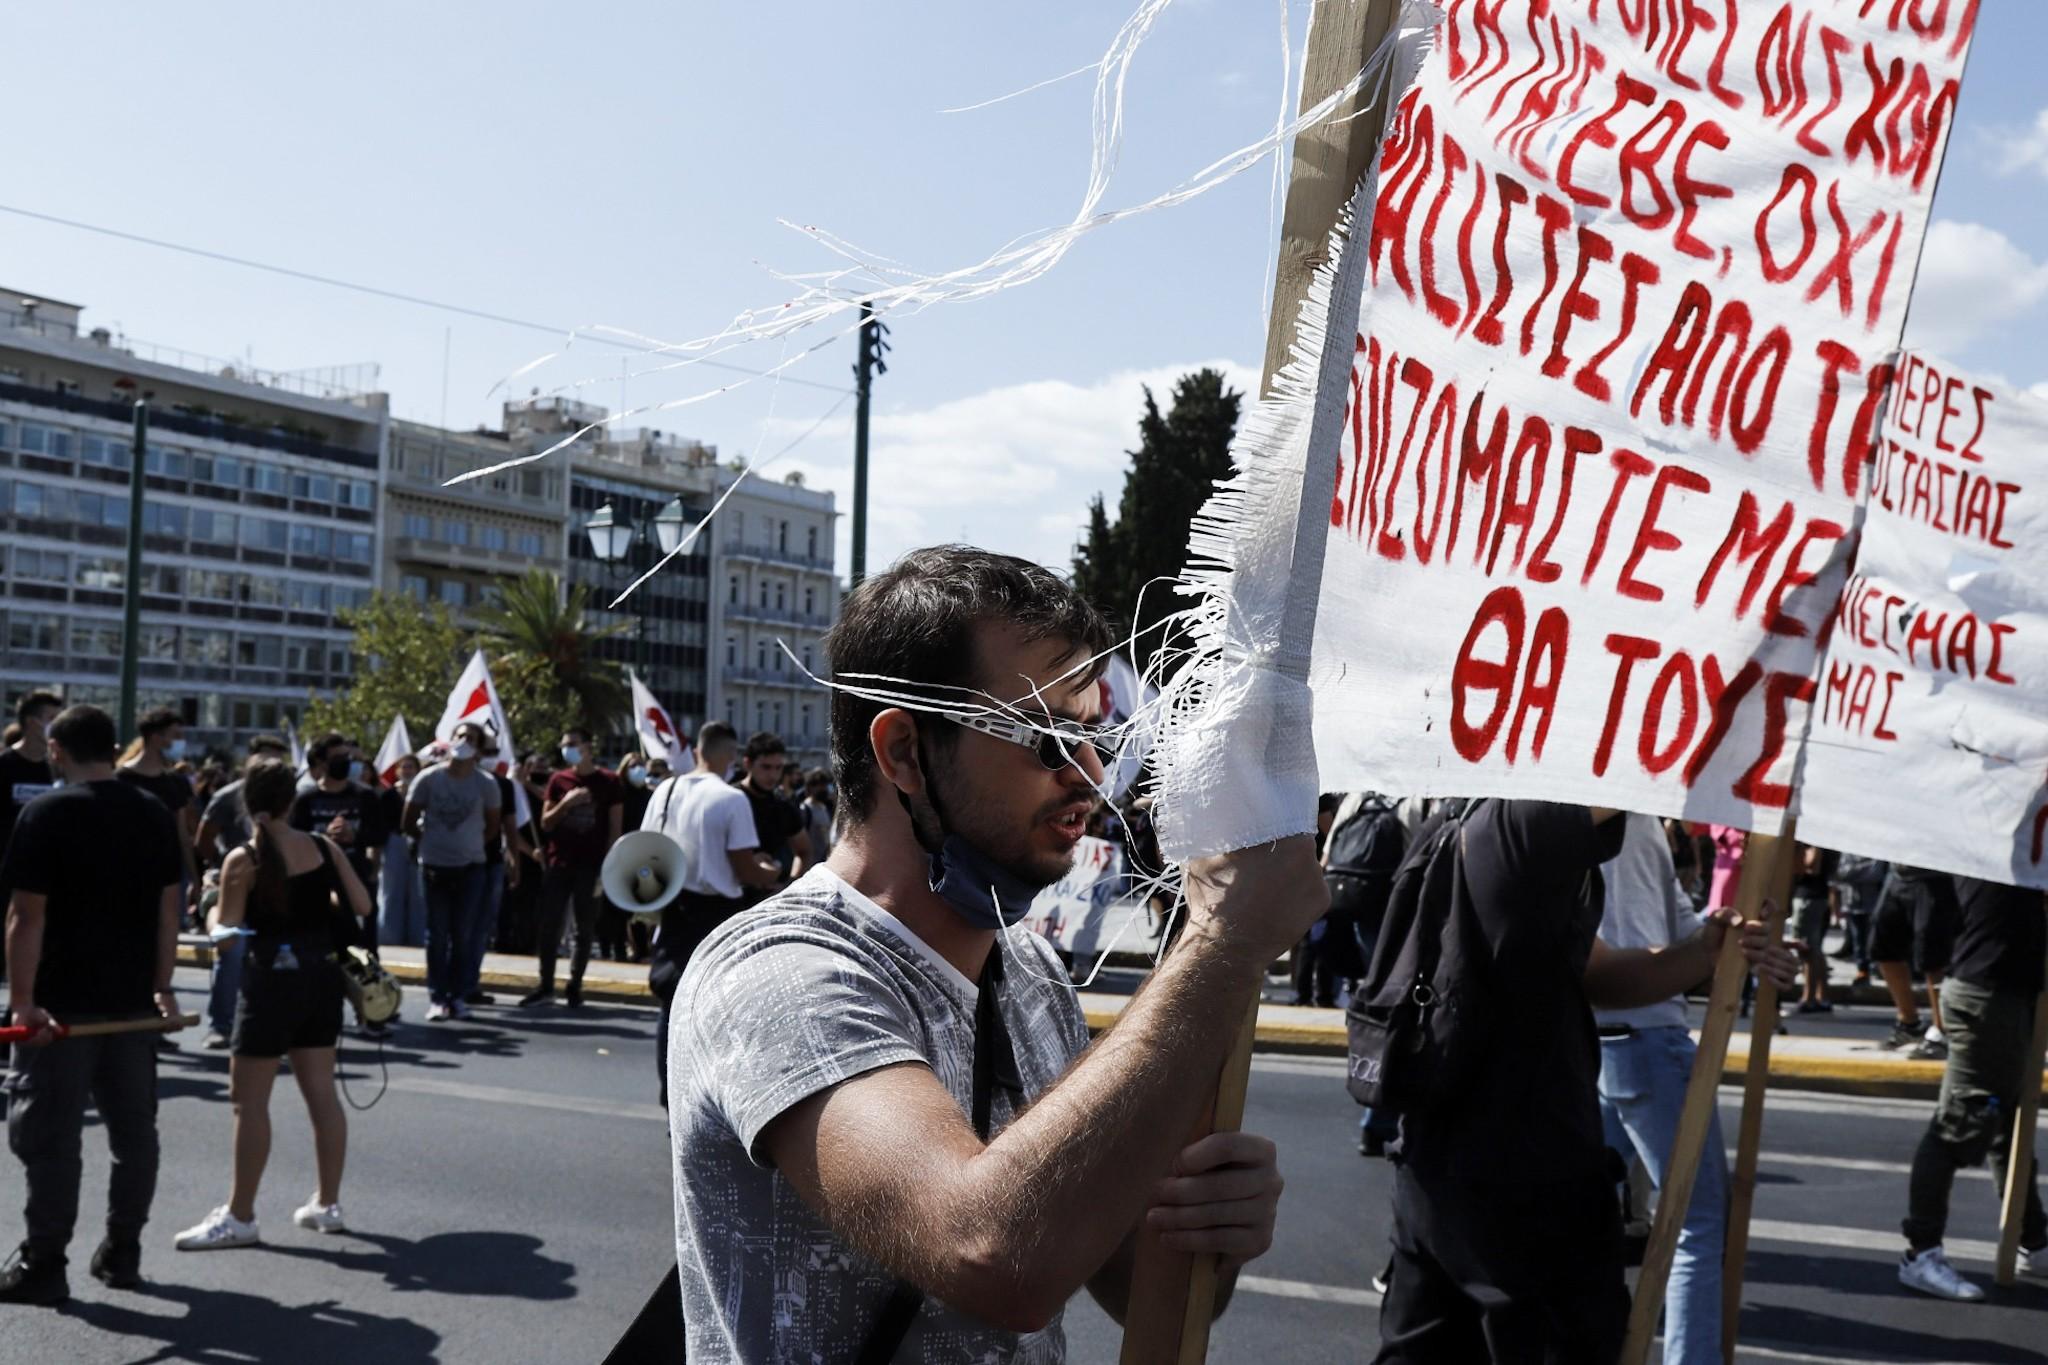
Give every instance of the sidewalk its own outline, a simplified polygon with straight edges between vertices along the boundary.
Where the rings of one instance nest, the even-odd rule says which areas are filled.
[[[1900,1056],[1865,1040],[1795,1036],[1775,1039],[1770,1058],[1770,1089],[1933,1099],[1942,1076],[1943,1064]],[[1265,1003],[1260,1005],[1255,1045],[1259,1051],[1341,1057],[1347,1051],[1343,1016],[1338,1010]],[[593,1000],[651,1005],[646,966],[592,960],[584,978],[584,996]],[[481,978],[485,989],[517,997],[537,985],[537,962],[531,957],[492,953],[485,957]],[[399,981],[416,987],[425,980],[424,950],[397,946],[381,949],[383,964]],[[1091,1031],[1107,1029],[1130,1001],[1127,995],[1085,992],[1079,996]],[[1748,1030],[1744,1020],[1731,1044],[1722,1083],[1740,1085],[1748,1062]],[[205,941],[189,936],[180,940],[179,965],[204,966],[211,956]],[[404,1013],[416,1019],[421,1007],[410,1001]],[[566,962],[558,971],[566,977]]]

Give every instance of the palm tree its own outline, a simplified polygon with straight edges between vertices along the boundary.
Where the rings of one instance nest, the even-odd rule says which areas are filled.
[[[515,733],[526,736],[529,743],[547,744],[565,726],[578,723],[600,734],[630,709],[630,695],[621,664],[598,655],[594,642],[622,634],[624,625],[599,626],[588,620],[588,588],[580,584],[570,585],[565,593],[559,576],[542,569],[534,569],[505,585],[497,602],[478,614],[478,644],[487,652]]]

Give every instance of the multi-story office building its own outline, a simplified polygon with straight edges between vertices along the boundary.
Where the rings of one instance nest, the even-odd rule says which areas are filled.
[[[828,676],[821,639],[837,618],[839,590],[832,564],[836,515],[832,493],[806,488],[798,474],[779,480],[748,477],[728,501],[707,533],[715,538],[711,632],[716,643],[712,712],[742,731],[769,730],[781,735],[806,766],[822,766],[827,758],[828,691],[808,675]],[[716,498],[741,477],[730,465],[710,468],[711,496]]]
[[[503,431],[454,432],[401,420],[392,422],[381,525],[384,531],[382,588],[449,605],[463,621],[493,598],[501,582],[538,567],[562,576],[566,571],[565,530],[569,518],[568,481],[561,464],[550,459],[451,486],[445,482],[456,475],[498,464],[521,453]]]
[[[389,407],[370,366],[315,374],[275,374],[115,337],[102,327],[80,335],[80,306],[0,290],[0,695],[53,686],[70,699],[114,703],[123,648],[122,614],[134,402],[149,403],[139,679],[142,706],[176,706],[196,743],[231,747],[298,714],[309,694],[345,685],[353,673],[349,633],[335,613],[365,599],[376,577],[378,484]]]
[[[806,767],[826,762],[827,692],[798,666],[825,674],[821,637],[836,618],[839,590],[832,568],[834,498],[793,478],[781,481],[747,478],[692,547],[639,589],[617,614],[601,609],[596,618],[628,629],[600,647],[611,658],[646,661],[638,671],[681,725],[723,718],[745,734],[761,729],[779,733]],[[593,601],[606,602],[660,559],[659,517],[679,512],[692,526],[701,521],[742,473],[705,444],[648,430],[602,438],[591,431],[565,452],[571,472],[568,560],[572,580],[591,584]],[[506,406],[506,426],[514,445],[534,450],[605,418],[604,408],[561,398],[538,398]],[[623,564],[597,560],[586,528],[609,505],[614,523],[633,527],[631,548]]]

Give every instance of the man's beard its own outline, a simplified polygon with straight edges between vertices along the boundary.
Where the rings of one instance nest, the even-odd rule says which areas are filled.
[[[911,820],[921,846],[930,854],[942,846],[947,832],[962,839],[1011,876],[1040,890],[1058,883],[1073,868],[1074,854],[1040,854],[1029,846],[1030,827],[1022,831],[985,827],[978,818],[980,812],[969,804],[949,802],[940,795],[930,764],[926,765],[926,794],[912,805]]]

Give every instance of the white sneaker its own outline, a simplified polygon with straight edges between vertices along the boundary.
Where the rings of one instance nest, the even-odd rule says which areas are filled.
[[[453,1017],[450,1007],[444,1004],[434,1003],[429,1006],[425,1014],[425,1022],[440,1022],[449,1020]]]
[[[2023,1248],[2019,1250],[2017,1265],[2018,1273],[2048,1280],[2048,1245],[2029,1251]]]
[[[1937,1245],[1915,1255],[1909,1251],[1902,1259],[1897,1274],[1902,1285],[1923,1293],[1952,1300],[1972,1302],[1985,1298],[1985,1291],[1962,1276],[1948,1259],[1943,1248]]]
[[[225,1204],[214,1209],[201,1222],[176,1235],[174,1247],[179,1251],[225,1249],[254,1245],[261,1241],[256,1220],[245,1222],[233,1216]]]
[[[294,1222],[300,1227],[323,1233],[338,1233],[347,1230],[341,1207],[338,1203],[324,1205],[320,1204],[316,1193],[307,1203],[294,1212]]]

